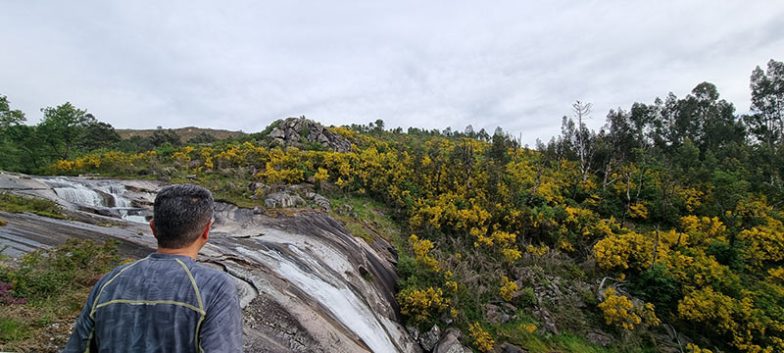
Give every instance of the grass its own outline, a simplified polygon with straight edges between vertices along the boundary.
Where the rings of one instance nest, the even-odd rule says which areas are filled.
[[[0,193],[0,210],[13,213],[31,213],[42,216],[51,218],[62,219],[66,218],[62,212],[62,208],[54,202],[46,199],[24,196],[15,195],[8,193]],[[4,220],[0,224],[1,225],[5,224]]]
[[[90,241],[69,240],[66,243],[52,249],[36,251],[25,255],[17,261],[0,258],[0,297],[0,351],[22,351],[55,352],[57,346],[62,346],[67,339],[70,328],[85,302],[91,287],[101,276],[119,263],[116,244],[112,242],[100,244]]]
[[[29,331],[26,326],[24,322],[14,318],[0,317],[0,342],[20,341],[28,338]]]
[[[503,324],[493,326],[497,337],[496,342],[508,342],[525,349],[531,353],[549,353],[553,352],[570,353],[651,353],[656,352],[655,348],[646,345],[641,342],[624,342],[613,339],[612,343],[609,347],[604,347],[591,343],[580,335],[565,331],[555,335],[543,335],[538,331],[532,332],[526,329],[528,325],[539,325],[536,319],[521,310],[517,312],[517,319]]]
[[[389,241],[399,249],[400,228],[390,216],[391,210],[385,205],[368,197],[340,195],[336,197],[331,198],[332,208],[331,216],[336,219],[342,222],[351,233],[353,235],[361,238],[369,243],[378,237],[382,238]]]

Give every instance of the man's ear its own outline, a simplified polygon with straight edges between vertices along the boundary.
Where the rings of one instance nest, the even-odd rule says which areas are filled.
[[[155,226],[154,219],[151,219],[149,222],[150,227],[154,237],[157,239],[157,232]]]
[[[209,221],[211,222],[208,222],[203,231],[200,237],[202,237],[206,242],[209,238],[209,234],[213,221]]]

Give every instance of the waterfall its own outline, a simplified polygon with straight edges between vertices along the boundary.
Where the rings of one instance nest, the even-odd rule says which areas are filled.
[[[66,201],[73,204],[96,207],[105,207],[105,201],[103,197],[95,191],[89,188],[84,185],[60,178],[49,180],[43,180],[49,184],[57,195],[57,196]]]
[[[110,182],[100,181],[91,183],[90,181],[78,182],[59,177],[52,179],[43,179],[42,181],[49,185],[59,198],[67,202],[75,205],[111,209],[117,211],[122,219],[133,222],[142,223],[147,223],[146,218],[142,215],[138,214],[139,209],[133,208],[131,201],[123,196],[126,191],[125,185],[114,182]]]

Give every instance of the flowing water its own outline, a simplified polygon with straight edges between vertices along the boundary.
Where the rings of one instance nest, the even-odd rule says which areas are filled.
[[[116,212],[121,218],[132,222],[143,223],[147,222],[146,218],[141,212],[145,209],[137,207],[132,207],[132,203],[129,199],[125,197],[126,189],[125,185],[114,181],[96,181],[82,180],[78,182],[67,179],[63,177],[57,177],[55,178],[40,178],[38,180],[50,186],[60,199],[68,203],[79,206],[85,206],[108,210],[110,212]]]

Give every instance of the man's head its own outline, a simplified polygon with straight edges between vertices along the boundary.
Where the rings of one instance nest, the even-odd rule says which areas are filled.
[[[205,234],[213,216],[214,202],[211,193],[205,188],[189,184],[174,185],[163,188],[157,195],[154,202],[154,215],[151,224],[160,248],[179,249],[187,247],[194,243],[201,235]]]

